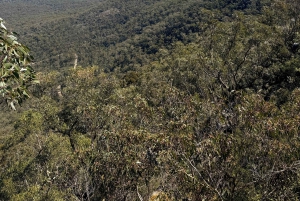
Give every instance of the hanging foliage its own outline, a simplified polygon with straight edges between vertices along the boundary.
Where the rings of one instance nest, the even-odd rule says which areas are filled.
[[[0,76],[0,92],[1,98],[7,102],[11,108],[15,110],[15,104],[21,104],[25,99],[29,97],[27,89],[33,83],[38,81],[35,78],[35,73],[30,65],[33,59],[29,53],[29,49],[25,46],[17,41],[16,33],[8,31],[4,24],[4,20],[0,18],[0,69],[1,67]]]

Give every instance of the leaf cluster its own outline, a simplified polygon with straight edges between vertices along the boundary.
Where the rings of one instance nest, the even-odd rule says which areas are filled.
[[[4,20],[0,19],[0,64],[1,70],[0,74],[1,78],[0,83],[0,92],[1,98],[7,101],[14,110],[15,108],[14,103],[21,104],[23,100],[29,97],[27,90],[28,86],[35,80],[35,74],[33,70],[30,65],[32,58],[29,54],[29,49],[17,41],[17,38],[14,33],[8,31],[4,25],[3,21]]]

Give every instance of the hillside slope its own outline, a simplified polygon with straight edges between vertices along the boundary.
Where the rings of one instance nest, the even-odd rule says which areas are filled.
[[[67,0],[14,0],[0,0],[0,13],[1,17],[6,20],[7,24],[13,29],[19,32],[29,27],[36,26],[38,27],[41,24],[47,23],[51,21],[67,17],[71,17],[92,7],[97,5],[102,1],[94,0],[88,0],[90,1],[82,0],[75,0],[71,1]]]
[[[53,20],[37,26],[28,27],[21,37],[33,50],[36,55],[35,67],[43,71],[36,74],[41,83],[31,88],[32,97],[14,118],[7,117],[9,113],[2,109],[0,139],[0,199],[18,201],[36,200],[127,201],[149,200],[155,196],[168,200],[189,201],[208,200],[243,200],[248,201],[271,200],[289,200],[298,201],[300,197],[300,117],[300,4],[292,0],[273,0],[183,1],[171,0],[161,1],[125,0],[121,1],[105,1],[88,11],[65,18]],[[72,68],[75,52],[79,58],[79,66]]]
[[[7,19],[15,22],[15,31],[22,35],[21,40],[30,47],[36,60],[36,68],[41,69],[57,69],[61,67],[72,66],[77,53],[79,60],[79,65],[86,66],[98,65],[108,70],[118,67],[130,69],[134,69],[133,65],[143,65],[153,59],[153,55],[161,48],[170,46],[174,41],[191,42],[195,40],[195,34],[199,34],[201,26],[200,22],[204,20],[200,10],[203,7],[211,7],[211,2],[195,0],[184,0],[186,1],[172,0],[140,1],[136,0],[126,1],[106,0],[96,3],[92,0],[87,3],[84,1],[77,1],[73,4],[67,3],[69,1],[62,1],[58,3],[54,0],[49,2],[41,1],[17,1],[13,5],[17,5],[13,11],[19,13],[20,7],[31,8],[28,10],[23,10],[25,19],[29,16],[28,20],[21,20],[19,23],[17,17],[8,13],[7,12],[10,8],[6,9],[6,13],[0,10],[2,14],[11,16]],[[241,8],[245,11],[259,11],[255,3],[249,3]],[[230,3],[230,9],[225,10],[229,16],[235,8],[240,9],[239,3],[233,7]],[[218,6],[226,8],[226,4]],[[36,19],[42,19],[42,23]],[[8,2],[4,5],[8,6]],[[30,17],[30,13],[34,13]]]

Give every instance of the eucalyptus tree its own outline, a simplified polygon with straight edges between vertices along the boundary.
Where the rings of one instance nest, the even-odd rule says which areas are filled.
[[[16,33],[10,31],[5,27],[4,22],[2,18],[0,18],[0,81],[0,93],[2,101],[6,101],[12,109],[15,109],[15,104],[21,104],[23,100],[29,97],[28,91],[28,87],[34,82],[36,82],[35,73],[30,64],[32,63],[33,58],[29,53],[29,49],[24,45],[17,41]]]

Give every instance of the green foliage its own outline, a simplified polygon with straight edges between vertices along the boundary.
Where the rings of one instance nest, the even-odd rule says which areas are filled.
[[[288,1],[260,1],[265,7],[258,5],[256,1],[214,1],[197,3],[196,1],[147,1],[137,2],[128,1],[117,4],[113,1],[103,10],[94,9],[90,16],[101,14],[100,26],[116,24],[115,34],[107,44],[107,54],[115,59],[112,63],[101,66],[81,67],[38,73],[37,77],[42,82],[31,89],[35,96],[30,104],[30,110],[23,111],[11,130],[1,136],[0,151],[0,198],[7,200],[140,200],[148,200],[155,190],[166,199],[176,200],[299,200],[299,185],[300,165],[299,116],[300,107],[299,76],[299,14],[295,3]],[[131,19],[129,13],[135,11],[134,6],[126,11],[128,5],[145,5],[145,9]],[[141,34],[122,35],[123,24],[130,30],[134,24]],[[158,13],[162,13],[171,22],[160,21]],[[111,72],[106,71],[107,65],[112,65],[115,70]],[[146,13],[154,17],[149,20],[143,19],[143,15],[148,19]],[[193,32],[186,32],[193,27],[199,27]],[[150,38],[156,33],[162,33],[156,37]],[[82,22],[91,18],[87,17]]]
[[[30,65],[32,58],[29,54],[29,49],[25,46],[18,42],[16,36],[12,33],[8,31],[4,25],[3,21],[0,17],[0,66],[1,70],[0,77],[1,75],[0,86],[0,92],[1,98],[6,100],[9,104],[11,108],[15,109],[14,103],[21,104],[23,100],[29,97],[27,90],[28,86],[35,80],[35,74],[33,70]]]

